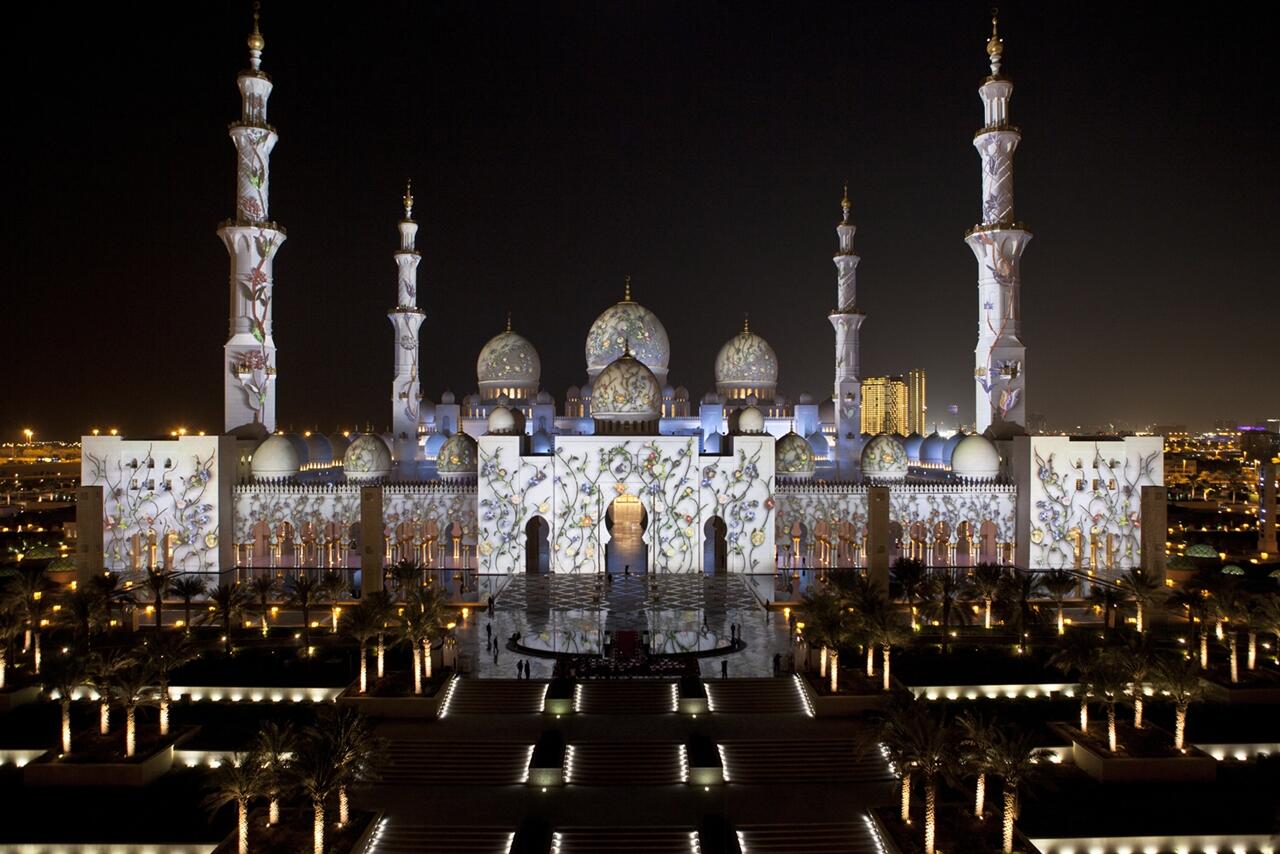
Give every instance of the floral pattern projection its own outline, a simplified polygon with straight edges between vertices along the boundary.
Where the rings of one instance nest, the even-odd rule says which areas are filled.
[[[1084,561],[1090,558],[1088,543],[1111,541],[1110,550],[1104,544],[1097,560],[1107,560],[1106,552],[1111,551],[1110,568],[1117,572],[1136,566],[1140,561],[1141,487],[1163,483],[1163,449],[1160,437],[1135,437],[1116,442],[1071,442],[1065,438],[1056,440],[1036,439],[1033,444],[1030,547],[1031,568],[1074,568],[1077,548],[1082,548]]]
[[[168,554],[168,566],[179,572],[216,572],[219,567],[219,527],[216,440],[179,447],[167,442],[158,447],[150,443],[95,442],[86,439],[82,465],[82,480],[85,486],[102,485],[104,494],[104,567],[122,572],[147,570],[151,565],[164,566]],[[154,559],[149,550],[155,545]]]
[[[633,495],[643,503],[648,517],[644,538],[650,549],[649,570],[655,572],[697,572],[701,570],[705,523],[713,514],[725,521],[729,571],[766,572],[774,568],[772,439],[739,437],[733,456],[700,457],[693,437],[652,437],[619,441],[594,437],[558,442],[553,457],[518,457],[516,443],[487,437],[481,442],[479,482],[479,550],[483,572],[505,573],[524,569],[524,527],[535,513],[549,520],[553,567],[557,572],[594,573],[603,570],[608,531],[604,520],[611,503],[620,495]]]
[[[536,351],[530,342],[521,335],[508,330],[497,335],[484,346],[477,360],[477,376],[481,382],[537,383],[540,376],[540,360]]]
[[[743,331],[725,343],[718,354],[715,365],[715,374],[718,381],[745,383],[776,383],[778,374],[778,360],[771,346],[759,336],[748,331]]]
[[[975,379],[988,399],[992,416],[1004,421],[1022,400],[1022,364],[1019,358],[1001,358],[996,351],[1008,343],[1009,325],[1015,316],[1014,293],[1019,275],[1018,262],[1027,237],[1023,231],[1006,231],[995,233],[975,232],[970,239],[970,245],[990,280],[997,287],[989,290],[985,287],[979,336],[990,343],[985,358],[975,369]]]
[[[586,343],[586,359],[589,367],[602,368],[629,351],[635,358],[649,366],[665,368],[669,361],[670,345],[666,331],[654,314],[638,303],[624,301],[609,308],[592,324]]]

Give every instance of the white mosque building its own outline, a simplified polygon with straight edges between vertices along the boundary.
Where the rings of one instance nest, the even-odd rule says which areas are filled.
[[[244,566],[354,568],[409,558],[434,566],[466,566],[496,578],[517,572],[598,573],[625,563],[633,573],[772,573],[779,565],[867,565],[877,559],[870,547],[872,503],[887,495],[889,543],[882,560],[905,554],[937,566],[1003,561],[1030,568],[1063,567],[1117,572],[1142,563],[1144,509],[1163,550],[1163,513],[1142,491],[1162,484],[1162,441],[1159,437],[1093,438],[1026,435],[1027,372],[1020,323],[1020,260],[1031,234],[1013,215],[1012,157],[1021,135],[1010,123],[1011,81],[1001,73],[1003,42],[994,31],[988,45],[990,74],[979,86],[985,121],[974,140],[982,165],[981,219],[964,237],[978,260],[978,326],[974,378],[978,435],[860,435],[860,332],[866,316],[858,307],[854,226],[846,188],[837,232],[834,382],[830,394],[779,394],[779,354],[746,324],[719,349],[714,388],[697,399],[671,379],[679,364],[661,320],[636,299],[629,279],[584,335],[585,376],[557,399],[544,384],[536,344],[509,323],[479,351],[473,393],[427,399],[421,389],[419,332],[427,316],[416,284],[419,259],[411,187],[404,194],[397,263],[390,432],[334,435],[277,433],[276,390],[281,381],[272,329],[273,264],[286,232],[269,217],[270,154],[278,136],[266,117],[272,82],[261,66],[265,43],[255,21],[247,69],[236,78],[244,109],[229,131],[237,153],[236,211],[217,231],[230,254],[230,327],[223,366],[225,434],[158,440],[84,436],[82,508],[102,518],[102,528],[82,535],[80,552],[89,565],[129,573],[160,564],[179,571],[218,573]]]

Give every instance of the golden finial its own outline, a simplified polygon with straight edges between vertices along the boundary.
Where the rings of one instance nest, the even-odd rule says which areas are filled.
[[[405,220],[412,220],[412,211],[414,203],[414,197],[412,191],[412,179],[407,179],[405,192],[402,198],[405,214]]]
[[[750,333],[749,324],[749,315],[744,311],[744,317],[742,333],[745,335]]]
[[[506,328],[506,332],[510,333],[512,330],[512,315],[509,309],[507,313]]]
[[[631,302],[631,278],[629,274],[625,276],[624,285],[624,302]]]
[[[1002,53],[1002,40],[998,33],[998,7],[993,7],[991,20],[992,24],[992,32],[987,44],[987,52],[992,58],[999,57]]]
[[[252,5],[253,13],[253,30],[247,40],[247,44],[250,50],[261,52],[265,46],[265,41],[259,30],[260,3],[255,1]]]
[[[844,185],[844,190],[841,205],[843,212],[843,222],[847,223],[849,219],[851,204],[848,195],[848,182],[846,181]]]

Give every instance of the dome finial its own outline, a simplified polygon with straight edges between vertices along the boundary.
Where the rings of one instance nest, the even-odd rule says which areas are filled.
[[[843,213],[843,222],[848,224],[849,220],[851,207],[851,203],[848,196],[848,182],[846,181],[844,185],[844,190],[841,205]]]
[[[414,202],[414,197],[412,191],[412,178],[406,180],[406,188],[402,200],[404,208],[406,221],[411,221]]]
[[[749,314],[745,312],[744,313],[743,329],[742,331],[744,335],[748,334],[750,333],[749,324]]]
[[[261,55],[265,45],[265,41],[259,29],[260,3],[255,1],[252,5],[253,15],[253,29],[247,40],[247,45],[249,49],[250,65],[254,71],[259,71],[261,62]]]
[[[624,302],[631,302],[631,277],[628,273],[624,279]]]
[[[509,309],[507,313],[506,326],[506,332],[512,332],[512,314]]]
[[[633,356],[630,350],[630,337],[625,335],[624,340],[624,351],[623,356],[629,358]]]
[[[998,75],[1000,70],[1003,46],[1003,42],[998,32],[998,7],[993,7],[991,11],[991,18],[992,28],[991,35],[987,43],[987,52],[989,56],[993,75]]]

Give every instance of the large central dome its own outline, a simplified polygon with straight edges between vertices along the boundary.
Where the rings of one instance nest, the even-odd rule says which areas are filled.
[[[605,368],[628,352],[652,371],[661,386],[666,383],[670,354],[670,344],[665,328],[654,314],[642,305],[631,300],[629,281],[623,300],[604,311],[591,326],[586,342],[585,353],[589,377],[594,381]]]
[[[764,339],[749,330],[745,322],[743,330],[724,344],[715,360],[715,375],[718,393],[729,399],[742,399],[753,396],[762,401],[772,401],[775,396],[778,373],[778,361],[775,351]]]
[[[505,395],[514,399],[523,399],[537,393],[540,376],[540,359],[532,344],[508,326],[507,330],[492,338],[482,349],[477,361],[477,375],[479,388],[483,399],[490,400]]]
[[[603,370],[594,384],[589,412],[596,424],[597,432],[641,432],[654,429],[661,414],[662,390],[652,371],[643,363],[626,352]]]

